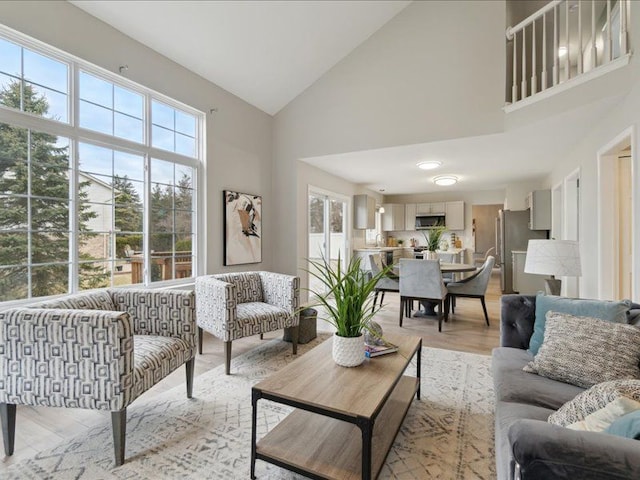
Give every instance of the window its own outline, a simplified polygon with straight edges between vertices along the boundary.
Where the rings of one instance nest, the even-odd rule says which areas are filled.
[[[381,216],[380,209],[381,208],[377,207],[375,213],[375,225],[373,229],[365,229],[365,245],[378,245],[378,235],[382,236],[381,227]]]
[[[45,47],[37,46],[29,39],[0,29],[0,302],[42,297],[102,287],[174,281],[195,276],[198,256],[196,228],[198,193],[196,187],[202,152],[200,132],[203,128],[204,114],[72,57]]]

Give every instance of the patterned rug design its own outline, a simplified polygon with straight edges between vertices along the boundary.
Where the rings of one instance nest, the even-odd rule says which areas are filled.
[[[114,466],[110,417],[106,414],[103,421],[84,434],[4,469],[0,465],[0,477],[11,479],[196,479],[249,479],[251,415],[250,389],[252,385],[293,360],[290,344],[277,340],[271,340],[232,361],[232,376],[224,376],[223,365],[195,378],[194,399],[187,399],[183,385],[148,399],[141,398],[128,409],[126,463],[118,469]],[[493,395],[488,356],[484,356],[423,347],[422,400],[413,402],[378,479],[495,479],[493,436]],[[261,400],[259,404],[258,439],[290,412],[289,407]],[[259,479],[297,480],[303,477],[258,460],[255,473]],[[308,344],[298,346],[300,355],[327,338],[326,334]],[[415,374],[415,368],[411,365],[409,374]]]

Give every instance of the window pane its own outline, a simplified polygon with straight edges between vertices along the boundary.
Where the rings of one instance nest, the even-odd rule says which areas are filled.
[[[36,231],[31,234],[31,264],[39,264],[55,262],[65,262],[69,260],[69,234],[61,232],[40,232]]]
[[[157,183],[161,183],[170,185],[174,185],[174,165],[173,163],[160,160],[156,159],[151,159],[151,178],[152,182]]]
[[[50,265],[36,266],[32,267],[31,272],[32,289],[31,296],[36,297],[62,294],[68,292],[68,276],[69,264],[60,264],[58,265]]]
[[[192,235],[178,235],[176,242],[176,252],[178,256],[180,256],[185,253],[191,254],[193,246]]]
[[[191,157],[195,157],[195,139],[178,133],[176,133],[175,137],[176,147],[175,151],[177,153]]]
[[[116,233],[116,258],[129,260],[138,257],[142,260],[143,238],[142,233]]]
[[[114,115],[114,136],[140,143],[143,143],[143,123],[142,121],[126,115],[121,114],[116,112]]]
[[[25,102],[25,106],[24,111],[42,116],[57,121],[68,123],[68,96],[48,88],[30,84],[25,85],[25,92],[31,91],[33,96],[38,100],[31,102]]]
[[[175,164],[175,176],[178,186],[186,188],[193,188],[193,169],[194,168],[178,164]]]
[[[20,161],[12,161],[8,159],[5,159],[0,156],[0,171],[4,172],[0,178],[0,193],[9,194],[28,194],[28,183],[27,181],[29,169],[27,163]],[[2,148],[1,141],[0,139],[0,148]],[[0,137],[2,134],[0,130]]]
[[[112,157],[113,151],[109,149],[85,143],[79,143],[79,165],[81,170],[86,172],[106,175],[111,176],[113,175]]]
[[[193,215],[191,211],[176,210],[175,221],[175,229],[176,233],[183,234],[189,234],[193,231],[193,227],[192,218]]]
[[[122,177],[126,177],[131,180],[137,180],[141,181],[144,180],[144,157],[140,155],[131,154],[119,151],[114,151],[114,173]],[[139,190],[139,194],[142,196],[142,190]]]
[[[174,209],[152,208],[151,211],[151,225],[150,227],[152,232],[174,232]],[[154,203],[151,205],[155,205],[158,203]]]
[[[0,39],[0,71],[6,73],[16,76],[21,77],[21,47],[4,39]]]
[[[143,119],[144,103],[144,97],[127,89],[114,85],[114,107],[116,111],[120,112],[139,119]]]
[[[161,127],[154,125],[152,127],[152,146],[161,149],[170,151],[174,151],[174,132]]]
[[[0,231],[0,265],[25,264],[28,262],[28,233],[24,232],[4,232]]]
[[[150,244],[152,258],[155,257],[166,255],[167,252],[171,252],[173,248],[173,234],[165,232],[166,233],[155,233],[151,235]]]
[[[182,210],[193,210],[193,189],[184,188],[177,186],[175,193],[175,208]]]
[[[0,267],[0,301],[16,300],[28,298],[29,294],[28,285],[28,267]]]
[[[80,260],[84,261],[109,258],[112,256],[111,237],[111,233],[107,231],[87,231],[79,235],[79,252]]]
[[[81,127],[107,134],[113,134],[113,112],[107,109],[84,101],[80,101],[79,123]]]
[[[115,220],[116,230],[123,232],[128,232],[132,233],[141,232],[143,228],[143,211],[142,209],[131,204],[127,205],[115,205]]]
[[[10,76],[0,73],[0,89],[2,92],[7,91],[13,87],[9,87],[14,84],[18,86],[17,90],[19,93],[19,86],[20,80],[14,77]],[[14,108],[19,108],[19,101],[16,105],[6,105]],[[0,104],[7,104],[3,101],[0,101]]]
[[[33,198],[31,202],[31,228],[34,230],[46,230],[69,231],[69,204],[68,200],[64,201],[53,200]]]
[[[196,118],[192,115],[183,112],[179,110],[175,110],[176,131],[178,132],[191,137],[196,137]]]
[[[0,196],[0,211],[3,213],[0,216],[0,230],[14,230],[18,228],[24,229],[28,229],[28,217],[27,213],[28,209],[28,197],[8,196]]]
[[[111,277],[112,263],[108,261],[101,261],[99,262],[91,262],[81,263],[79,267],[79,286],[80,290],[84,290],[91,289],[108,287],[111,283]]]
[[[152,124],[164,127],[170,130],[174,130],[175,126],[174,119],[174,109],[166,105],[152,99]]]
[[[68,93],[68,66],[65,64],[27,49],[23,49],[24,61],[24,78],[38,84],[64,93]]]
[[[79,76],[80,80],[79,91],[79,98],[111,109],[113,108],[113,84],[89,74],[81,71]]]
[[[66,166],[62,167],[58,167],[50,165],[33,165],[31,169],[31,193],[35,196],[43,196],[64,199],[69,199],[69,172]]]

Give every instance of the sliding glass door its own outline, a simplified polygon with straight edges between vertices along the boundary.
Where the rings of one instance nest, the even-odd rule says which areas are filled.
[[[321,261],[323,257],[329,261],[333,269],[337,269],[338,256],[342,262],[348,261],[348,221],[349,199],[340,195],[318,189],[310,188],[308,199],[308,216],[309,220],[308,227],[309,242],[308,247],[308,257],[310,261]],[[311,275],[309,275],[308,283],[311,290],[320,293],[325,291],[320,282]],[[313,271],[313,267],[309,264],[308,269]]]

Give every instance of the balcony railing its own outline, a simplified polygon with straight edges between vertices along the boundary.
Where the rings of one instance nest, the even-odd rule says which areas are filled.
[[[544,92],[550,93],[558,87],[593,77],[605,72],[614,64],[627,64],[629,51],[628,38],[628,24],[629,0],[554,0],[513,27],[507,28],[507,52],[511,90],[506,99],[507,103],[514,105],[537,96]]]

